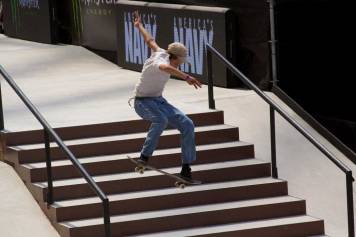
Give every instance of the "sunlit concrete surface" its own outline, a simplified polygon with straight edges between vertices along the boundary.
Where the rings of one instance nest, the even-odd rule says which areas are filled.
[[[59,235],[50,223],[39,207],[26,187],[12,167],[0,161],[0,191],[1,195],[0,206],[0,236],[5,237],[21,237],[25,236],[36,237],[59,237]]]

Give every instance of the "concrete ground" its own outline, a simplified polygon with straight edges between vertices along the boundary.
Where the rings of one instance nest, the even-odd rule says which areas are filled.
[[[13,237],[27,236],[32,237],[59,237],[58,233],[52,226],[27,189],[13,168],[2,162],[0,162],[0,191],[1,195],[0,206],[0,236]]]
[[[46,45],[8,38],[0,34],[0,64],[5,68],[53,127],[116,121],[139,116],[128,106],[127,101],[140,74],[136,72],[125,70],[80,47],[60,45]],[[276,119],[278,168],[281,179],[289,180],[289,194],[307,200],[308,214],[325,220],[326,232],[329,236],[342,237],[347,236],[346,194],[344,174],[283,119],[277,114]],[[58,236],[23,184],[11,168],[0,162],[0,190],[2,194],[0,205],[0,236]],[[217,109],[225,111],[225,123],[239,126],[241,140],[255,143],[256,157],[270,161],[269,106],[252,91],[214,87]],[[172,79],[167,84],[164,96],[172,103],[187,113],[193,111],[205,111],[208,107],[207,85],[197,91],[185,82]],[[13,131],[39,128],[41,127],[3,79],[1,81],[6,129]],[[267,93],[317,138],[352,169],[356,174],[356,166],[349,161],[339,152],[280,101],[271,93]],[[14,233],[12,224],[15,219],[19,228]]]

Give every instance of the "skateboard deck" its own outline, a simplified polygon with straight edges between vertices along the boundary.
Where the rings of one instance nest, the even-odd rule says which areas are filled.
[[[146,169],[156,171],[162,174],[172,178],[176,180],[176,182],[174,183],[176,187],[178,187],[182,189],[185,188],[186,185],[197,185],[202,184],[202,182],[197,180],[186,180],[177,175],[172,174],[164,171],[153,166],[146,164],[142,164],[138,162],[134,159],[129,156],[127,156],[131,162],[132,162],[136,165],[135,170],[135,172],[137,172],[141,174],[143,174]]]

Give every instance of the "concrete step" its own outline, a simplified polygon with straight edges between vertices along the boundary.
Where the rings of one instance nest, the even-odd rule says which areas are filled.
[[[131,213],[142,211],[146,211],[161,210],[171,208],[215,203],[260,198],[282,196],[288,193],[286,181],[279,180],[268,177],[269,178],[260,178],[236,181],[220,182],[188,187],[184,190],[180,190],[174,187],[160,189],[156,190],[133,192],[109,195],[111,215],[115,215]],[[98,217],[102,217],[102,201],[97,197],[88,197],[90,198],[74,199],[55,202],[48,211],[50,216],[53,221],[60,222],[71,220]]]
[[[200,164],[223,161],[243,159],[254,157],[254,146],[248,143],[237,141],[230,142],[204,145],[200,145],[196,146],[197,156],[197,160],[194,164]],[[80,158],[79,161],[91,175],[101,175],[105,174],[132,171],[133,166],[132,162],[127,159],[127,155],[133,158],[137,158],[141,155],[139,151],[134,153],[126,153],[120,154],[88,157]],[[150,164],[158,168],[165,168],[177,166],[181,165],[181,147],[176,148],[160,149],[156,150],[150,160]],[[46,166],[46,162],[39,162],[35,163],[24,164],[19,167],[19,172],[24,180],[28,182],[39,182],[47,180]],[[58,160],[52,162],[52,169],[53,179],[60,179],[81,177],[81,175],[73,165],[71,161],[67,159],[68,160]]]
[[[74,139],[96,137],[114,135],[143,132],[148,130],[150,123],[136,117],[128,120],[114,122],[94,124],[83,125],[55,128],[55,130],[63,140],[70,140]],[[43,143],[43,130],[32,130],[28,131],[18,131],[14,132],[8,131],[4,131],[0,132],[0,135],[5,139],[8,146],[14,146],[24,144],[30,144]],[[196,126],[202,126],[222,124],[224,123],[224,115],[223,111],[213,110],[208,110],[205,112],[200,112],[188,113],[187,116],[191,118]],[[171,128],[169,125],[167,129]]]
[[[243,159],[245,160],[230,161],[196,165],[192,166],[193,178],[201,180],[206,184],[210,183],[245,179],[263,177],[269,177],[271,173],[270,168],[270,163],[256,159]],[[95,176],[93,178],[106,194],[120,193],[127,192],[147,190],[157,189],[170,187],[174,184],[175,180],[169,177],[163,177],[163,175],[155,171],[147,171],[143,174],[139,174],[132,171],[132,172],[107,175]],[[59,200],[93,196],[93,192],[87,183],[83,178],[72,179],[58,180],[53,182],[54,190],[53,192],[55,200]],[[47,182],[40,182],[30,185],[30,190],[38,201],[42,201],[46,200],[47,186]],[[181,167],[170,168],[164,169],[167,173],[178,174],[180,171]]]
[[[270,218],[282,217],[294,215],[301,215],[305,214],[305,201],[289,196],[277,197],[258,199],[238,201],[215,204],[201,205],[190,207],[176,208],[158,211],[144,212],[121,215],[111,216],[112,236],[124,236],[136,234],[145,234],[160,231],[165,231],[186,228],[198,227],[236,222],[240,222]],[[59,223],[60,228],[65,235],[63,236],[77,237],[81,236],[92,237],[99,237],[104,236],[103,218],[93,218],[80,220],[63,222]]]
[[[77,139],[64,142],[77,158],[86,156],[107,155],[121,153],[138,151],[141,149],[146,137],[147,132],[140,133],[137,133],[100,137]],[[237,127],[222,124],[224,125],[216,125],[196,127],[195,130],[195,137],[196,145],[211,144],[216,143],[236,141],[239,139],[239,131]],[[40,162],[45,161],[45,153],[44,144],[32,144],[30,145],[8,146],[6,152],[5,157],[9,162],[23,164],[23,163]],[[158,149],[179,147],[180,143],[180,132],[176,129],[170,129],[163,132],[161,136],[157,147]],[[61,150],[57,145],[52,143],[51,146],[51,156],[52,160],[56,160],[67,159]]]
[[[299,237],[312,236],[316,237],[315,235],[322,237],[324,232],[324,222],[319,219],[305,215],[298,216],[277,218],[273,218],[265,220],[261,220],[226,224],[214,225],[206,227],[183,229],[179,230],[162,232],[140,235],[132,235],[129,237],[179,237],[183,236],[216,237],[267,237]],[[119,233],[118,235],[115,236],[121,236]]]

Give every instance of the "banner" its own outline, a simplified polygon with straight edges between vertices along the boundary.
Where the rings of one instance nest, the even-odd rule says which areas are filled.
[[[94,51],[107,53],[112,54],[115,58],[117,45],[116,31],[115,8],[119,1],[120,0],[73,0],[73,5],[75,21],[75,24],[74,24],[77,34],[79,34],[81,45],[82,45]],[[111,56],[101,55],[111,60]]]
[[[51,1],[47,0],[8,0],[3,2],[4,12],[4,26],[5,34],[11,37],[38,42],[45,43],[53,43],[54,41],[52,23],[52,17],[51,10],[52,8]]]
[[[188,48],[188,62],[180,66],[181,70],[198,78],[203,82],[207,82],[206,67],[206,43],[209,43],[231,61],[234,61],[235,42],[234,31],[234,17],[229,9],[225,8],[217,8],[180,5],[162,4],[128,1],[120,1],[117,6],[118,65],[131,70],[141,71],[144,61],[150,56],[151,52],[137,28],[134,27],[132,21],[134,11],[138,10],[140,14],[143,25],[156,41],[161,48],[167,49],[168,45],[173,42],[181,42]],[[235,85],[237,81],[232,79],[225,66],[213,57],[213,74],[215,86],[230,87]]]

